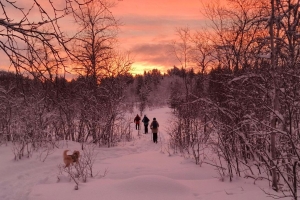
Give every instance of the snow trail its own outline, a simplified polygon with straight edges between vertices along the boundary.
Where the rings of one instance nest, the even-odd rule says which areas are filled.
[[[11,145],[5,146],[0,146],[0,200],[68,200],[66,199],[78,200],[86,199],[91,200],[101,199],[110,200],[154,200],[152,199],[161,200],[216,200],[220,199],[224,200],[257,199],[269,199],[251,180],[235,178],[232,183],[219,181],[217,173],[212,166],[204,165],[201,167],[195,165],[193,159],[184,158],[179,155],[169,156],[165,149],[168,141],[168,137],[167,130],[169,126],[170,113],[170,109],[166,108],[160,108],[146,111],[147,115],[152,122],[153,117],[156,117],[160,125],[159,131],[158,144],[153,143],[150,129],[148,134],[142,134],[144,130],[140,130],[140,135],[134,128],[134,124],[132,124],[133,134],[134,139],[129,142],[121,142],[118,146],[109,148],[103,147],[95,149],[97,155],[94,165],[94,173],[95,177],[91,178],[85,183],[79,182],[79,190],[74,190],[75,183],[65,174],[61,175],[58,183],[58,165],[63,163],[62,154],[64,149],[75,150],[80,150],[80,144],[73,142],[60,142],[59,149],[55,149],[54,153],[49,155],[45,162],[41,162],[37,157],[36,152],[31,159],[24,158],[19,161],[14,161],[11,149]],[[262,185],[261,186],[268,189],[268,184]],[[104,177],[100,176],[106,171],[107,173]],[[137,113],[132,113],[133,117]]]

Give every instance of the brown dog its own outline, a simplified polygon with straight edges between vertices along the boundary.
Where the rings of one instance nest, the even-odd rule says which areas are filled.
[[[63,160],[65,164],[65,167],[69,167],[71,165],[69,164],[78,163],[78,160],[80,155],[79,151],[74,151],[72,155],[67,155],[67,152],[70,150],[65,150],[63,153]]]

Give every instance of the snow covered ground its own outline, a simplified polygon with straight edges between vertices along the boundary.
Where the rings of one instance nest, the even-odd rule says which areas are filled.
[[[75,183],[68,178],[66,174],[60,175],[60,181],[58,181],[58,165],[63,163],[62,157],[62,153],[64,149],[75,150],[80,150],[80,145],[73,142],[60,142],[60,148],[55,150],[44,162],[41,162],[37,152],[30,159],[24,158],[19,161],[14,161],[11,144],[0,146],[0,200],[94,200],[98,199],[107,200],[219,200],[242,200],[252,199],[258,200],[271,199],[258,187],[261,187],[268,191],[271,191],[267,183],[259,180],[255,186],[252,179],[235,178],[233,182],[226,180],[224,182],[220,181],[214,167],[207,165],[198,166],[194,164],[194,161],[177,155],[170,156],[164,149],[168,137],[164,130],[168,127],[168,120],[171,116],[169,108],[162,108],[160,109],[150,110],[146,111],[147,116],[151,119],[155,116],[160,124],[160,130],[158,144],[154,144],[151,139],[151,134],[140,134],[134,129],[134,141],[126,143],[125,142],[116,147],[110,148],[105,147],[96,149],[98,154],[94,166],[94,171],[99,174],[93,178],[89,178],[86,183],[79,182],[79,190],[74,190]],[[101,176],[107,170],[107,174],[103,177]],[[136,114],[132,113],[132,120]]]

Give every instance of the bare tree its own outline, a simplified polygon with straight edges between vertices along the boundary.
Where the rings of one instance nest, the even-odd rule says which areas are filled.
[[[116,42],[116,36],[118,32],[118,21],[114,17],[109,9],[115,4],[108,1],[99,0],[95,0],[85,5],[82,9],[75,13],[74,17],[80,28],[79,32],[74,39],[74,44],[73,49],[75,57],[74,61],[79,65],[75,69],[75,71],[84,76],[89,77],[92,79],[94,86],[101,82],[101,79],[109,75],[110,70],[114,70],[111,67],[111,59],[115,57],[113,54],[113,49]]]
[[[192,35],[191,30],[187,27],[185,28],[178,28],[176,31],[176,35],[178,36],[178,40],[177,41],[173,41],[173,54],[177,59],[179,61],[180,65],[181,68],[187,71],[193,68],[193,53],[194,49],[192,45]],[[188,98],[190,91],[189,85],[188,78],[184,73],[183,76],[185,87],[186,98]]]
[[[0,20],[1,31],[0,32],[0,47],[2,51],[7,57],[12,65],[14,66],[17,73],[22,73],[23,71],[32,72],[32,70],[41,69],[41,65],[46,72],[48,67],[40,53],[40,48],[36,48],[32,41],[38,42],[42,48],[45,48],[50,57],[55,61],[57,66],[60,65],[64,66],[64,58],[71,53],[67,46],[68,39],[61,28],[60,20],[66,16],[81,8],[88,1],[82,2],[78,0],[72,1],[66,0],[61,4],[54,1],[46,1],[34,0],[24,3],[25,2],[4,0],[0,2],[1,15]],[[49,74],[42,74],[45,78],[49,78]],[[62,49],[66,53],[64,54],[60,53]]]
[[[272,107],[274,111],[271,116],[271,125],[274,130],[276,129],[276,124],[277,118],[275,113],[278,113],[279,111],[278,89],[277,79],[275,76],[277,66],[276,61],[275,45],[275,41],[274,36],[275,38],[273,27],[274,27],[275,17],[275,1],[271,0],[271,12],[269,28],[270,40],[271,61],[271,65],[270,67],[272,71],[273,78],[273,82],[274,86],[273,85]],[[278,184],[277,171],[274,163],[277,156],[276,155],[276,132],[272,130],[270,143],[271,149],[271,154],[272,162],[271,160],[272,172],[272,188],[276,191],[278,191]]]
[[[74,13],[74,21],[78,24],[80,29],[73,41],[73,48],[74,55],[73,60],[76,64],[74,71],[78,73],[80,77],[80,83],[85,90],[80,90],[81,95],[80,102],[81,112],[80,116],[81,131],[85,127],[88,133],[87,139],[90,135],[94,143],[104,144],[110,146],[114,140],[113,136],[114,130],[114,124],[120,113],[119,107],[124,96],[123,92],[125,77],[129,71],[132,63],[129,54],[123,53],[116,50],[117,44],[117,37],[119,23],[114,17],[110,10],[114,3],[103,0],[95,0],[92,2],[88,3],[79,11]]]

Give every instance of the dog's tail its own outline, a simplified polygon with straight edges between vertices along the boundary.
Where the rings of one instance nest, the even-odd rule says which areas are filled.
[[[70,150],[64,150],[63,154],[64,158],[67,157],[67,152]]]

